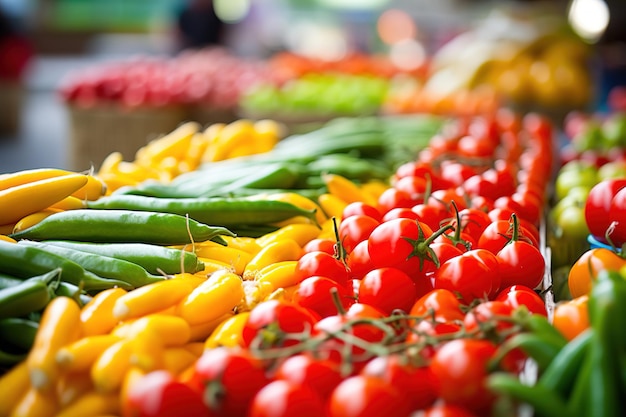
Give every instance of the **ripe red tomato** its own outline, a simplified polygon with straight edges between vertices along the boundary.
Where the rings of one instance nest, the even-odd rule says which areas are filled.
[[[498,261],[492,253],[483,249],[473,249],[466,252],[443,263],[435,273],[434,282],[434,287],[440,289],[446,289],[458,294],[463,303],[468,304],[477,299],[483,299],[495,296],[500,287],[501,278],[497,265]]]
[[[320,318],[310,310],[292,302],[284,301],[275,299],[271,299],[263,302],[255,306],[250,312],[242,331],[242,338],[244,346],[247,347],[254,343],[260,343],[262,347],[288,346],[298,342],[290,338],[289,333],[300,333],[311,330]],[[268,338],[269,331],[273,336]],[[264,345],[269,342],[269,346]]]
[[[388,211],[383,217],[382,221],[388,221],[393,219],[402,218],[407,218],[415,220],[419,220],[418,214],[410,208],[403,208],[397,207],[399,208],[394,208]]]
[[[610,224],[610,214],[611,204],[617,192],[626,187],[626,178],[608,179],[600,182],[593,186],[589,192],[585,205],[585,219],[590,232],[593,235],[602,242],[606,242],[605,236]]]
[[[406,193],[411,196],[414,200],[418,201],[423,198],[423,194],[424,194],[427,188],[427,181],[424,177],[416,176],[406,176],[397,179],[394,183],[393,187],[398,190]]]
[[[362,279],[359,286],[358,295],[359,302],[367,304],[377,308],[387,315],[391,315],[393,311],[398,309],[407,312],[410,310],[416,300],[417,292],[416,286],[412,279],[405,272],[393,267],[382,267],[368,272]]]
[[[362,369],[361,374],[380,378],[390,385],[397,389],[401,396],[405,396],[409,401],[413,410],[420,410],[426,408],[434,403],[438,396],[438,390],[437,383],[430,367],[411,363],[410,359],[402,355],[393,354],[391,355],[377,357],[368,362],[366,366]]]
[[[441,204],[433,204],[433,200],[432,198],[426,203],[417,204],[410,209],[417,214],[417,219],[421,222],[426,224],[433,230],[439,229],[444,221],[448,219],[450,215],[450,211]]]
[[[297,288],[293,294],[292,301],[297,304],[315,312],[322,318],[328,316],[333,315],[338,313],[331,291],[337,291],[338,300],[344,308],[348,308],[351,304],[355,302],[355,296],[353,292],[348,290],[348,288],[337,283],[329,278],[320,276],[307,277],[297,285]]]
[[[348,256],[347,263],[350,277],[356,279],[361,279],[368,272],[374,268],[374,267],[369,254],[368,241],[366,240],[359,243]]]
[[[513,226],[509,220],[495,220],[488,225],[481,234],[477,242],[477,248],[485,249],[495,254],[496,254],[511,240],[513,233]],[[525,241],[538,248],[538,243],[535,239],[532,232],[523,226],[519,226],[518,239]]]
[[[400,395],[397,389],[387,383],[383,379],[367,375],[357,375],[347,378],[338,385],[332,393],[329,402],[329,417],[378,417],[388,415],[392,409],[394,417],[408,417],[411,412],[410,401],[404,396]]]
[[[324,416],[326,411],[324,402],[321,397],[308,387],[296,384],[288,380],[275,380],[262,387],[254,397],[250,408],[249,417],[290,417],[294,416],[305,417],[317,417]]]
[[[248,349],[219,347],[204,351],[194,365],[191,381],[203,389],[205,402],[216,415],[226,417],[237,416],[246,417],[252,400],[258,391],[269,382],[263,363],[258,359],[252,356]]]
[[[421,417],[478,417],[477,415],[462,407],[450,404],[440,403],[432,406],[424,410]]]
[[[609,211],[608,222],[614,227],[610,236],[611,241],[615,247],[620,248],[626,241],[626,187],[617,191],[611,202]]]
[[[342,213],[342,220],[343,220],[353,215],[366,215],[371,217],[378,221],[382,221],[382,215],[378,208],[370,205],[363,202],[352,202],[347,205],[344,209]]]
[[[315,276],[325,276],[335,281],[341,285],[349,287],[349,275],[345,264],[338,258],[326,252],[319,251],[307,252],[299,259],[295,269],[296,282],[300,282],[308,277]]]
[[[315,332],[324,333],[331,335],[337,332],[342,331],[348,334],[352,337],[363,340],[367,342],[377,343],[381,341],[385,338],[386,334],[381,328],[376,325],[362,322],[350,325],[348,330],[345,328],[347,324],[354,320],[366,318],[369,319],[380,319],[386,316],[384,313],[376,308],[362,303],[356,303],[351,305],[345,313],[329,316],[321,319],[314,327]],[[322,357],[327,357],[331,360],[338,363],[346,362],[347,358],[343,358],[343,355],[350,354],[350,361],[355,371],[359,371],[364,365],[374,354],[367,351],[363,348],[353,344],[346,351],[346,345],[344,341],[337,337],[333,336],[319,346],[318,351]]]
[[[406,191],[402,191],[392,187],[382,192],[377,201],[379,211],[384,215],[386,213],[392,209],[400,207],[409,208],[420,202],[418,198],[413,196]]]
[[[347,253],[350,253],[358,243],[368,238],[371,233],[380,223],[379,221],[367,215],[360,215],[353,215],[341,221],[338,229],[340,241],[343,245]]]
[[[510,240],[496,255],[498,259],[501,277],[501,285],[504,287],[519,284],[532,288],[538,287],[541,283],[544,277],[546,264],[544,256],[538,248],[527,242],[519,240]]]
[[[442,341],[437,337],[444,335],[450,335],[462,331],[461,321],[448,321],[444,322],[437,318],[432,319],[427,318],[417,322],[413,327],[411,331],[406,338],[406,342],[415,346],[419,346],[419,356],[429,363],[437,350],[442,346]]]
[[[495,300],[505,302],[515,309],[524,306],[532,313],[547,316],[547,313],[545,301],[531,288],[523,285],[515,285],[504,288],[496,297]]]
[[[488,364],[498,349],[494,343],[484,339],[463,339],[456,339],[445,343],[435,354],[430,365],[434,374],[439,382],[439,396],[445,403],[452,404],[468,409],[480,415],[489,415],[494,399],[494,395],[486,386],[486,379],[488,375]]]
[[[379,267],[391,266],[402,270],[412,276],[420,273],[423,269],[423,263],[433,261],[423,258],[427,255],[426,248],[421,248],[418,244],[433,234],[432,231],[426,224],[413,220],[404,218],[395,219],[382,223],[373,230],[368,239],[368,250],[374,266]]]
[[[323,398],[328,398],[333,390],[343,379],[338,364],[329,360],[315,357],[314,354],[303,353],[290,356],[280,363],[274,376],[277,379],[287,380],[295,384],[309,387],[315,392]]]
[[[324,238],[315,238],[306,243],[302,250],[306,253],[317,251],[325,252],[331,255],[334,255],[336,251],[336,242],[334,239]]]
[[[465,314],[462,309],[460,301],[453,292],[445,289],[434,289],[417,300],[414,304],[409,313],[410,316],[414,316],[427,318],[432,317],[437,321],[448,322],[458,320],[463,320]]]
[[[188,385],[175,379],[173,375],[164,370],[156,370],[143,375],[135,384],[130,385],[123,408],[125,417],[176,417],[182,415],[193,417],[205,417],[213,415],[204,403],[200,394]]]
[[[467,331],[471,332],[476,331],[480,331],[486,323],[490,323],[489,327],[494,329],[499,332],[512,327],[513,323],[502,318],[510,317],[513,314],[514,308],[510,305],[502,301],[486,301],[478,304],[468,311],[464,318],[463,323]]]

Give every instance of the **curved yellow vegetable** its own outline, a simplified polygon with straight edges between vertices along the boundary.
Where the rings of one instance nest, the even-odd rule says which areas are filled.
[[[86,204],[84,200],[75,196],[71,195],[61,200],[60,200],[47,208],[51,209],[68,210],[81,209],[86,207]]]
[[[187,321],[191,326],[210,322],[232,311],[234,307],[238,305],[244,295],[242,286],[241,277],[231,272],[225,271],[217,271],[208,278],[207,281],[196,288],[186,297],[179,303],[177,311],[179,315]]]
[[[55,385],[56,394],[60,407],[63,408],[94,388],[89,371],[89,368],[85,372],[71,373],[63,373]]]
[[[16,240],[4,234],[0,234],[0,240],[5,241],[11,243],[16,243]]]
[[[131,362],[132,346],[133,340],[129,339],[124,339],[117,342],[105,350],[96,360],[90,370],[91,379],[97,391],[105,393],[117,391],[121,386],[127,372],[131,367]]]
[[[22,397],[26,394],[30,387],[30,378],[26,361],[22,361],[16,365],[0,377],[0,391],[3,396],[2,401],[0,401],[0,416],[8,416],[10,413],[16,406]]]
[[[189,367],[197,360],[199,356],[194,355],[191,351],[183,347],[172,347],[166,349],[163,353],[163,368],[173,375],[177,375]]]
[[[191,284],[180,279],[169,279],[149,284],[135,289],[121,296],[117,299],[113,308],[113,316],[119,320],[123,320],[145,316],[148,314],[160,311],[176,304],[190,293],[194,289]]]
[[[195,342],[204,342],[210,335],[215,329],[218,326],[225,320],[233,316],[234,312],[230,311],[228,313],[224,314],[213,320],[208,322],[190,326],[190,343]]]
[[[298,261],[296,260],[290,260],[286,261],[278,262],[269,265],[261,269],[256,276],[256,281],[262,283],[266,282],[270,284],[272,288],[272,291],[282,288],[286,288],[298,284],[296,279],[295,272]]]
[[[103,335],[108,333],[117,325],[119,321],[113,314],[113,309],[117,300],[128,291],[121,288],[111,288],[102,291],[95,295],[82,309],[80,314],[81,328],[83,335],[87,336],[98,335]]]
[[[270,243],[285,239],[290,239],[295,241],[302,247],[319,235],[321,228],[316,225],[308,223],[293,223],[284,226],[273,232],[268,233],[256,239],[257,244],[261,247],[267,246]]]
[[[150,142],[144,146],[146,157],[152,162],[157,162],[169,156],[173,156],[177,159],[182,159],[185,155],[188,148],[195,133],[199,131],[200,127],[200,123],[188,121],[182,124],[172,131],[161,137]],[[141,157],[137,160],[144,160]]]
[[[15,222],[29,214],[42,210],[72,194],[87,183],[87,176],[80,174],[72,174],[58,177],[44,179],[13,187],[0,191],[0,224],[6,224]]]
[[[283,261],[291,261],[298,260],[303,254],[303,248],[293,239],[286,238],[284,239],[275,241],[270,243],[266,246],[253,257],[251,261],[247,264],[242,277],[246,280],[255,279],[257,273],[266,266]]]
[[[17,221],[13,229],[13,233],[15,233],[29,228],[37,224],[46,218],[53,214],[60,212],[62,210],[46,208],[48,209],[41,210],[34,213],[29,214]]]
[[[336,174],[327,173],[322,175],[322,179],[326,185],[329,193],[338,197],[347,203],[358,202],[363,202],[370,205],[375,206],[377,205],[377,200],[370,194],[365,192],[355,183],[346,177]]]
[[[38,181],[71,174],[77,174],[75,172],[54,168],[37,168],[33,169],[22,170],[10,173],[0,174],[0,191],[10,188]]]
[[[325,193],[318,196],[318,201],[322,209],[326,214],[330,218],[334,217],[341,220],[345,207],[349,204],[345,200],[334,194],[329,193]]]
[[[31,386],[28,390],[19,400],[15,407],[11,412],[10,417],[51,417],[56,415],[59,407],[56,397],[53,392],[48,392],[40,390],[33,386]]]
[[[198,257],[204,259],[215,260],[230,266],[235,273],[241,275],[244,271],[248,263],[253,259],[253,255],[243,250],[232,247],[217,245],[216,246],[210,245],[200,245],[196,248],[195,252]]]
[[[235,315],[221,323],[205,341],[205,349],[213,349],[221,346],[226,347],[239,347],[243,346],[242,332],[246,322],[250,314],[249,312],[244,312]]]
[[[119,413],[120,407],[119,399],[117,393],[101,393],[94,391],[90,391],[78,398],[70,404],[59,411],[56,415],[56,417],[81,417],[100,416],[104,414],[115,414]]]
[[[99,355],[121,338],[108,334],[104,335],[98,335],[83,337],[74,342],[59,349],[56,355],[56,360],[62,370],[66,372],[78,372],[88,370],[93,364]]]
[[[85,185],[70,195],[82,201],[88,200],[89,201],[97,200],[99,198],[107,194],[107,186],[105,182],[99,177],[95,176],[91,173],[88,173],[87,176],[88,181]]]
[[[56,355],[62,347],[77,340],[80,335],[80,309],[76,301],[68,297],[61,296],[52,299],[44,311],[35,338],[33,345],[27,357],[27,362],[32,386],[41,390],[50,388],[59,375],[60,370],[56,361]]]
[[[184,319],[178,316],[165,314],[149,314],[149,315],[139,318],[115,329],[112,333],[113,334],[127,340],[132,340],[143,337],[156,337],[161,345],[166,347],[171,346],[180,346],[189,342],[191,334],[191,329],[189,323]]]

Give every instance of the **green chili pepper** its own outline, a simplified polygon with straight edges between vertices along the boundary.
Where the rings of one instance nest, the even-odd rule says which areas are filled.
[[[0,241],[0,270],[19,278],[27,278],[48,273],[58,268],[61,269],[61,280],[78,286],[82,286],[86,291],[101,290],[117,286],[126,289],[133,289],[130,285],[123,281],[102,278],[86,270],[76,263],[57,255],[47,252],[35,247],[31,247],[8,242]]]
[[[521,401],[532,406],[535,416],[540,417],[571,416],[568,412],[567,405],[564,400],[553,391],[544,387],[536,385],[532,386],[522,383],[517,376],[501,372],[497,372],[489,376],[487,380],[487,386],[495,392],[506,395],[516,400]]]
[[[2,276],[0,276],[0,289],[2,289],[14,286],[24,281],[24,280],[17,277],[9,276],[11,275],[2,274]]]
[[[588,329],[572,340],[563,348],[539,377],[537,384],[556,392],[563,398],[569,398],[574,382],[576,379],[582,363],[587,354],[591,339],[592,333],[592,329]]]
[[[526,355],[534,360],[540,373],[546,369],[562,349],[563,345],[559,343],[555,343],[551,337],[546,337],[544,334],[523,332],[515,334],[506,340],[500,347],[495,362],[497,362],[507,354],[516,349],[521,349]]]
[[[27,240],[21,240],[17,244],[34,246],[48,252],[61,256],[78,264],[86,270],[104,278],[110,279],[114,279],[126,282],[135,288],[166,279],[164,276],[151,275],[142,267],[131,262],[91,253],[45,243]]]
[[[26,351],[30,350],[34,341],[39,325],[39,323],[28,318],[16,317],[10,317],[6,318],[0,319],[0,340],[5,343],[19,350]]]
[[[91,301],[92,297],[79,287],[75,285],[68,282],[60,281],[55,291],[55,297],[64,296],[74,299],[79,306],[82,307]]]
[[[27,315],[32,312],[38,311],[44,308],[54,296],[54,291],[55,287],[53,280],[58,278],[61,273],[61,269],[57,268],[43,275],[31,278],[23,281],[17,285],[0,290],[0,319],[11,317],[19,317]]]
[[[288,202],[275,200],[267,200],[244,197],[218,198],[164,198],[130,195],[112,195],[87,203],[89,208],[98,209],[117,209],[147,211],[178,214],[184,216],[188,214],[190,218],[203,223],[231,227],[243,224],[250,225],[276,223],[297,216],[303,216],[315,220],[315,210],[306,210]]]
[[[145,269],[151,274],[175,274],[183,272],[195,273],[204,269],[204,264],[200,261],[194,252],[166,247],[158,245],[138,243],[95,243],[71,241],[53,240],[42,241],[48,244],[77,250],[128,261],[139,265]]]
[[[221,235],[234,236],[234,233],[223,227],[211,226],[177,214],[142,211],[126,210],[77,209],[64,211],[52,214],[35,225],[10,236],[17,240],[23,239],[40,240],[74,240],[78,241],[118,243],[126,242],[160,244],[165,245],[175,245],[212,240],[225,245]]]

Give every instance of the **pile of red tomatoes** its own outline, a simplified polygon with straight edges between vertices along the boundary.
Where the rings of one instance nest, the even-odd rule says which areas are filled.
[[[548,184],[552,175],[552,125],[534,113],[521,118],[503,111],[493,118],[472,119],[451,124],[415,160],[398,167],[389,187],[374,206],[359,202],[348,204],[336,226],[338,240],[318,239],[309,242],[296,268],[299,285],[285,290],[281,298],[266,300],[252,309],[236,335],[238,346],[207,349],[191,370],[180,380],[159,372],[146,375],[127,399],[128,415],[245,416],[255,417],[320,416],[336,417],[407,416],[420,410],[424,416],[489,416],[497,399],[485,382],[492,371],[523,373],[525,354],[518,349],[499,356],[499,347],[510,337],[526,330],[527,317],[547,317],[543,296],[546,265],[539,228]]]

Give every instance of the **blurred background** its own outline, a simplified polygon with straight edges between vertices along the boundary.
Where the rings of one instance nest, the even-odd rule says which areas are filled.
[[[571,110],[600,111],[625,100],[618,87],[626,85],[625,0],[522,1],[418,0],[0,0],[0,173],[39,167],[83,169],[99,165],[108,152],[124,148],[125,157],[151,138],[166,133],[185,120],[195,120],[205,124],[244,117],[259,118],[270,117],[295,124],[325,120],[338,115],[427,112],[454,114],[486,112],[505,104],[524,111],[543,110],[559,121]]]

